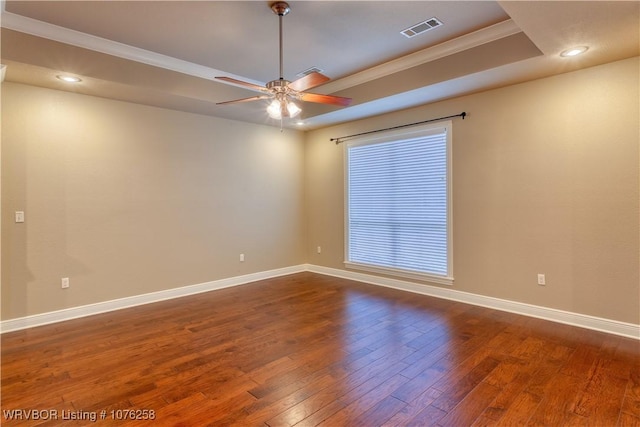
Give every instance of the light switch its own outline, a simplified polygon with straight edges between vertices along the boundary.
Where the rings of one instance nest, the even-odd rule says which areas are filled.
[[[22,211],[16,211],[15,214],[15,222],[18,223],[24,223],[25,219],[24,212]]]

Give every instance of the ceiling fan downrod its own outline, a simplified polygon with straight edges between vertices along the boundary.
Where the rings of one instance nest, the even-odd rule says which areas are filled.
[[[279,47],[280,67],[280,71],[279,76],[280,80],[284,80],[283,73],[283,17],[288,14],[291,10],[287,2],[278,1],[270,5],[271,9],[275,14],[279,16]]]

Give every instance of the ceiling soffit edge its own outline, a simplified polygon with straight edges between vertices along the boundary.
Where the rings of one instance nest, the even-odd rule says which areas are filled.
[[[442,43],[368,69],[344,78],[333,81],[322,86],[323,92],[332,93],[342,90],[383,77],[448,56],[522,32],[513,20],[509,19],[504,21]]]

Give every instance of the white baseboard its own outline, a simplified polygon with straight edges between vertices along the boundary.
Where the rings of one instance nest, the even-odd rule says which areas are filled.
[[[307,271],[318,273],[401,290],[465,303],[537,318],[603,332],[636,339],[640,339],[640,325],[622,322],[576,313],[480,295],[450,289],[415,283],[355,272],[313,265],[307,265]]]
[[[161,301],[245,284],[252,282],[302,272],[307,271],[307,265],[299,265],[223,279],[199,284],[176,288],[92,304],[7,320],[0,322],[0,333],[4,333],[93,315]]]
[[[640,325],[633,324],[517,302],[422,284],[309,264],[303,264],[198,284],[119,299],[2,321],[0,325],[0,333],[15,331],[136,306],[245,284],[261,280],[307,271],[420,294],[461,302],[575,326],[640,340]]]

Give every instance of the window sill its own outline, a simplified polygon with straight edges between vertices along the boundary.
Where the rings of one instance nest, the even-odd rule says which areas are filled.
[[[441,276],[418,272],[371,265],[351,262],[346,260],[344,264],[346,268],[350,269],[359,270],[393,276],[407,278],[450,286],[453,285],[454,279],[453,277]]]

